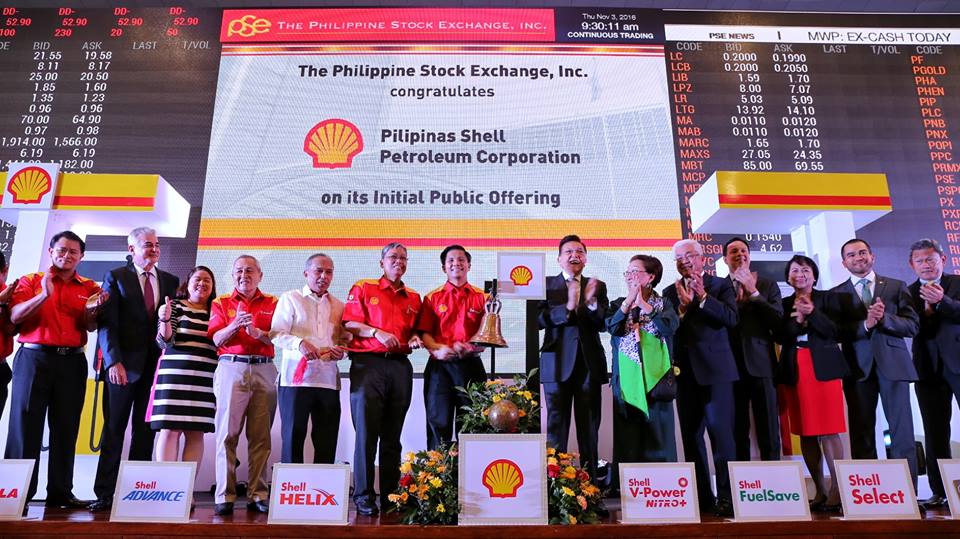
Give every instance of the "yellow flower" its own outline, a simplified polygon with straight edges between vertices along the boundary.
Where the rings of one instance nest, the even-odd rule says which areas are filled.
[[[442,480],[438,478],[434,477],[434,478],[430,480],[430,484],[434,487],[439,489],[442,485]]]
[[[432,451],[428,451],[428,455],[432,462],[440,459],[442,458],[442,456],[439,452],[435,450],[430,450]]]
[[[504,382],[500,379],[493,379],[495,380],[491,380],[487,381],[485,385],[489,387],[496,385],[500,385]]]
[[[566,466],[561,473],[561,477],[568,479],[575,479],[577,475],[577,472],[575,468],[571,466]]]
[[[562,489],[563,493],[568,496],[574,496],[574,494],[575,494],[573,490],[563,485]]]
[[[552,447],[548,447],[547,450],[547,455],[552,456],[556,454],[556,449]]]
[[[585,497],[581,496],[577,496],[577,500],[582,509],[586,510],[587,506],[587,501]]]
[[[426,466],[431,468],[436,466],[437,464],[437,460],[432,459],[427,461]]]
[[[524,391],[520,394],[527,400],[532,400],[533,396],[532,392],[528,391]]]
[[[492,398],[492,402],[495,403],[499,402],[503,398],[501,394],[494,394]]]
[[[531,406],[537,406],[537,404],[538,404],[536,400],[531,400],[530,402]]]
[[[599,488],[593,485],[588,483],[581,484],[581,489],[585,495],[590,496],[594,496],[599,494]]]
[[[437,466],[437,471],[438,473],[442,473],[446,471],[446,466],[444,465],[441,465]]]
[[[415,460],[415,453],[411,451],[411,452],[406,453],[404,460],[407,462],[411,462]]]
[[[407,474],[411,472],[412,470],[412,464],[409,462],[403,462],[400,467],[400,472],[403,474]]]
[[[440,505],[439,503],[436,509],[438,511],[436,512],[443,513],[445,512],[445,508],[443,504],[441,502]]]
[[[401,500],[401,496],[397,494],[389,494],[388,496],[388,500],[392,502],[397,503]]]
[[[548,457],[547,464],[550,465],[557,465],[558,463],[556,458],[551,456],[552,457]]]
[[[573,525],[577,524],[577,520],[575,516],[571,515],[569,515],[568,518],[569,524]]]

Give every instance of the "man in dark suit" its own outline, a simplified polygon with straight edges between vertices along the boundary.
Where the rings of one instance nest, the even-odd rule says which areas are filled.
[[[567,451],[572,403],[581,463],[595,481],[598,453],[598,431],[601,419],[601,387],[607,380],[607,367],[599,333],[604,330],[608,299],[605,284],[600,280],[582,275],[587,259],[586,247],[577,235],[569,235],[560,240],[558,262],[563,270],[560,275],[548,277],[546,281],[546,299],[539,304],[539,327],[545,331],[541,351],[539,375],[544,386],[544,397],[547,413],[547,431],[548,443],[559,451]]]
[[[773,376],[777,360],[774,347],[774,334],[779,328],[783,314],[781,293],[776,282],[760,277],[750,271],[750,251],[745,239],[734,237],[724,244],[724,259],[730,271],[729,279],[735,291],[739,322],[729,333],[732,350],[737,361],[739,380],[734,383],[735,413],[734,435],[736,447],[736,457],[739,462],[751,460],[750,429],[750,412],[752,408],[756,431],[756,436],[761,460],[779,460],[781,450],[776,388],[773,383]]]
[[[731,281],[704,273],[705,259],[701,245],[691,238],[675,243],[673,251],[681,278],[665,289],[664,296],[675,306],[681,319],[674,341],[676,363],[679,368],[677,406],[685,458],[695,462],[700,511],[713,510],[719,516],[733,516],[728,468],[727,463],[735,458],[733,384],[738,378],[736,361],[730,346],[729,333],[738,323],[736,296]],[[714,499],[710,478],[704,435],[705,430],[710,436],[716,473],[717,495]]]
[[[952,458],[950,444],[951,402],[954,398],[960,403],[960,314],[960,277],[942,273],[946,258],[942,248],[936,240],[922,239],[911,245],[910,264],[918,279],[908,287],[915,309],[920,314],[920,332],[913,340],[913,359],[919,375],[915,388],[924,429],[927,471],[932,496],[920,503],[929,508],[940,507],[948,503],[937,460]]]
[[[833,288],[838,303],[842,348],[851,370],[851,376],[843,380],[850,424],[851,453],[854,459],[878,459],[876,444],[876,409],[879,396],[891,433],[890,457],[907,459],[916,487],[917,463],[909,390],[909,383],[917,379],[917,373],[904,339],[915,336],[919,329],[919,320],[905,282],[875,274],[874,269],[875,258],[868,243],[860,239],[850,239],[841,248],[842,263],[852,276]]]
[[[104,425],[101,450],[94,485],[97,498],[88,508],[92,511],[106,511],[111,507],[127,425],[132,423],[128,459],[133,460],[151,460],[155,434],[145,416],[160,351],[155,342],[157,331],[157,310],[166,298],[174,296],[179,284],[178,277],[159,269],[160,245],[156,232],[151,228],[139,227],[128,234],[128,249],[131,261],[127,265],[110,270],[104,277],[103,287],[111,296],[101,311],[98,343],[103,355],[103,368],[108,376],[104,397]]]

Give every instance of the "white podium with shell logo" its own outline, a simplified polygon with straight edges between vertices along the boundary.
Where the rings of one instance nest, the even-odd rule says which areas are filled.
[[[7,172],[0,172],[0,180],[4,185],[0,219],[17,226],[11,258],[10,276],[18,276],[46,269],[50,262],[46,247],[51,237],[61,230],[71,230],[83,238],[89,235],[126,236],[135,226],[151,226],[162,237],[185,237],[191,204],[158,174],[107,174],[61,173],[56,163],[9,163]]]
[[[459,454],[459,525],[544,525],[548,523],[546,460],[546,436],[542,434],[463,434],[458,437]]]

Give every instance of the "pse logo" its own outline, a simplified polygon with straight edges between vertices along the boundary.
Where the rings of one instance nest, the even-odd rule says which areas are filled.
[[[342,119],[327,119],[317,124],[307,132],[304,142],[304,151],[313,158],[313,168],[351,168],[353,158],[363,150],[363,138],[358,128],[350,122]]]
[[[229,22],[227,28],[227,37],[237,35],[241,37],[252,37],[259,34],[266,33],[270,30],[272,24],[269,20],[255,17],[255,15],[249,14]]]

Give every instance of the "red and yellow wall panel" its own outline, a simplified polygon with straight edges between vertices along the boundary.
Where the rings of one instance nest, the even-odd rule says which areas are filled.
[[[199,248],[205,250],[276,249],[305,250],[323,248],[378,248],[392,241],[399,241],[411,248],[433,248],[458,243],[470,248],[553,249],[560,238],[574,230],[586,241],[590,248],[622,250],[669,250],[681,236],[680,222],[676,220],[535,220],[383,219],[260,219],[206,218],[201,221]]]

